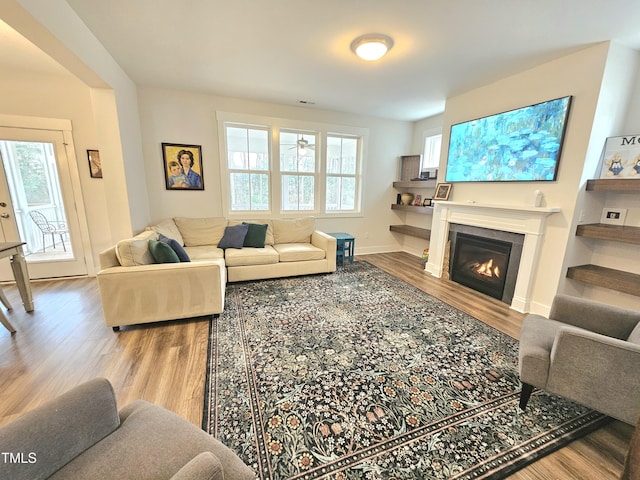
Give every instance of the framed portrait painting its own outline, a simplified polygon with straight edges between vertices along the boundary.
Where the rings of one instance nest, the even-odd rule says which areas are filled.
[[[176,144],[170,143],[162,143],[163,161],[165,176],[165,184],[167,190],[204,190],[202,163],[201,146],[197,145]]]

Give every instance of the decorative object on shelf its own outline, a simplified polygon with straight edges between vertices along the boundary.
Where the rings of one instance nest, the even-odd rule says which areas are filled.
[[[426,207],[427,206],[431,206],[432,204],[432,199],[430,198],[425,198],[422,205]]]
[[[396,203],[397,205],[401,205],[402,204],[402,200],[401,193],[399,193],[397,194]]]
[[[441,200],[445,201],[449,198],[452,186],[452,183],[438,183],[436,187],[434,196],[432,200]]]
[[[98,150],[87,150],[88,162],[89,162],[90,176],[93,178],[103,178],[101,163],[100,155]]]
[[[421,155],[406,155],[401,157],[401,176],[400,180],[405,181],[412,180],[419,177],[420,173],[421,161]]]
[[[605,179],[635,178],[640,179],[640,135],[630,136],[610,137],[606,139],[601,159],[601,171],[600,178]]]
[[[419,194],[415,196],[415,199],[413,203],[414,206],[422,206],[422,196]]]
[[[407,192],[403,193],[402,192],[401,197],[402,205],[412,205],[413,200],[414,198],[414,194]]]
[[[604,207],[601,218],[600,223],[606,224],[619,225],[623,225],[626,217],[627,209]]]
[[[534,207],[541,207],[544,196],[543,193],[539,190],[535,190],[532,195],[532,203]]]
[[[505,182],[528,181],[555,181],[556,179],[571,100],[570,95],[517,109],[453,125],[451,129],[445,182]]]
[[[163,162],[165,174],[165,185],[167,190],[204,190],[204,186],[202,172],[202,163],[201,146],[197,145],[188,145],[180,144],[162,143]]]

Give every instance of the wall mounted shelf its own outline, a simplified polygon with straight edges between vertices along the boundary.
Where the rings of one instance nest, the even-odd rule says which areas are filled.
[[[588,224],[578,225],[576,233],[577,236],[622,242],[636,244],[640,244],[640,227],[613,225],[596,223],[598,224]]]
[[[586,190],[589,191],[608,191],[623,192],[640,193],[640,179],[626,178],[628,179],[592,179],[587,181]]]
[[[567,278],[579,281],[588,284],[607,288],[613,290],[633,295],[640,296],[640,275],[613,269],[596,265],[587,264],[585,265],[570,267],[567,272]]]
[[[432,232],[428,229],[406,225],[390,225],[389,229],[390,231],[407,235],[423,239],[429,240]]]
[[[433,207],[429,206],[402,205],[400,204],[391,204],[391,210],[397,210],[410,211],[415,213],[428,214],[433,214]]]

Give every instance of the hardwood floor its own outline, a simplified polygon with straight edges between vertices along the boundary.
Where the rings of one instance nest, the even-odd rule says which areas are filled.
[[[196,319],[122,328],[120,332],[115,333],[104,324],[97,285],[95,278],[32,282],[36,311],[29,313],[24,312],[16,286],[10,285],[3,288],[14,308],[7,316],[18,332],[12,335],[0,325],[0,427],[76,385],[97,376],[104,376],[112,382],[120,407],[138,398],[164,406],[200,426],[202,419],[208,328],[208,317]],[[533,464],[510,477],[517,480],[548,479],[593,479],[606,480],[619,478],[632,431],[631,426],[616,421]],[[375,265],[518,339],[523,316],[499,301],[480,295],[456,284],[436,279],[423,272],[420,258],[399,252],[355,257]]]

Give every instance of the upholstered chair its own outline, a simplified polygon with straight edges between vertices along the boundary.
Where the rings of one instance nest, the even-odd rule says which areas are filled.
[[[255,480],[255,474],[233,451],[199,428],[172,412],[142,400],[136,400],[118,411],[114,391],[110,383],[103,377],[82,384],[0,428],[0,445],[6,459],[0,469],[0,478],[13,480],[64,479],[102,480],[111,478],[117,479],[225,480]]]
[[[640,312],[624,309],[571,296],[556,295],[548,318],[530,313],[523,322],[520,341],[519,362],[520,377],[523,386],[519,405],[524,411],[534,387],[559,395],[632,425],[636,424],[640,416]]]

